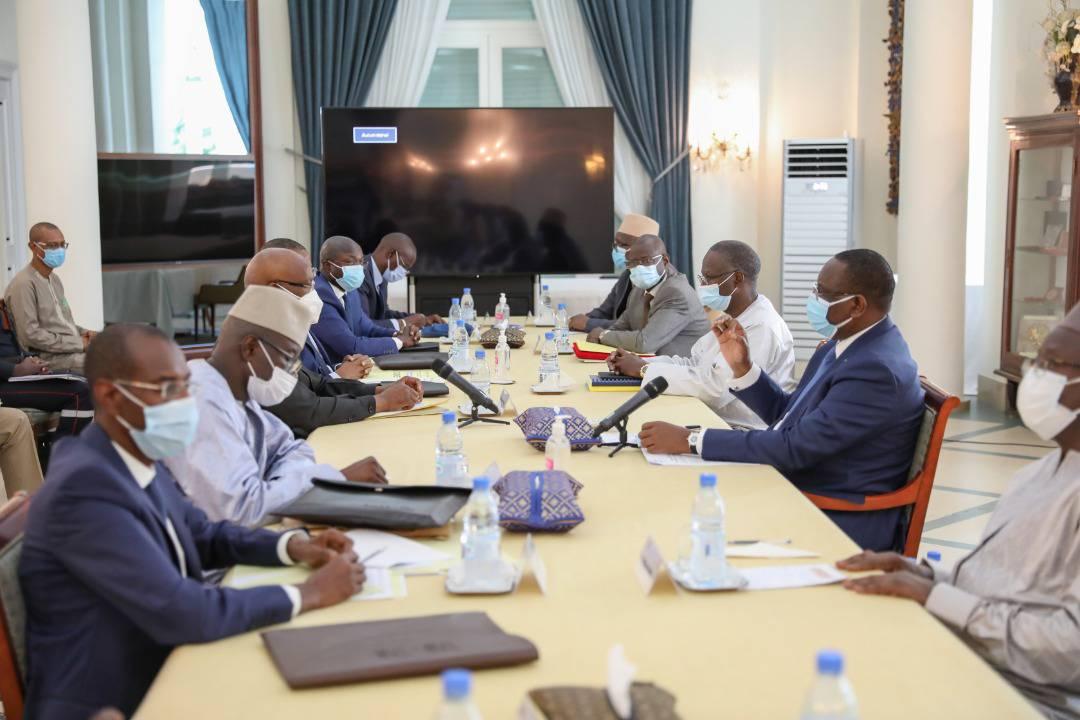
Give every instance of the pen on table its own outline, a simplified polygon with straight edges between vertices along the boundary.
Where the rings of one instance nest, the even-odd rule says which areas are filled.
[[[373,558],[386,550],[385,546],[377,549],[361,559],[361,563],[365,564]]]
[[[696,430],[700,430],[702,426],[698,425],[687,425],[686,424],[685,429],[693,431]]]
[[[786,538],[784,539],[777,539],[773,540],[761,539],[747,539],[733,540],[728,542],[729,545],[751,545],[761,543],[778,544],[776,545],[785,544],[791,544],[791,538]]]

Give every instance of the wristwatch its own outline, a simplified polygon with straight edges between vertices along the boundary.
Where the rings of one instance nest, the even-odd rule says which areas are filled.
[[[699,431],[692,431],[688,438],[688,442],[691,454],[700,455],[699,443],[702,432],[698,430]]]

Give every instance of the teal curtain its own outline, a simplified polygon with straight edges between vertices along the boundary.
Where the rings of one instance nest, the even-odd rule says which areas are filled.
[[[321,112],[323,107],[360,107],[368,93],[397,5],[397,0],[289,0],[293,80],[304,155],[322,157]],[[305,173],[313,258],[317,259],[324,232],[324,190],[322,167],[305,160]]]
[[[658,221],[675,265],[689,277],[693,277],[690,202],[690,163],[684,153],[687,147],[688,92],[691,0],[579,0],[580,8],[614,108],[638,157],[654,180],[650,205],[650,215]]]
[[[246,0],[200,0],[217,68],[228,104],[240,136],[249,152],[251,148],[250,133],[246,24]]]

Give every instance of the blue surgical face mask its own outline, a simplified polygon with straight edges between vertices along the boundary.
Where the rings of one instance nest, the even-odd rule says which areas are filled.
[[[735,273],[732,273],[719,283],[700,286],[698,289],[699,298],[704,306],[712,310],[722,312],[726,311],[731,302],[732,294],[724,295],[720,295],[720,287],[733,277]]]
[[[656,265],[639,265],[630,269],[630,280],[637,288],[645,290],[654,286],[661,280],[662,276],[658,268],[663,259],[659,259]]]
[[[836,325],[830,323],[827,317],[830,308],[834,305],[850,300],[855,295],[849,295],[832,302],[826,301],[812,293],[807,297],[806,307],[809,324],[820,334],[828,338],[833,336],[838,329],[851,321],[851,317]]]
[[[402,264],[398,253],[395,251],[395,267],[386,269],[388,270],[382,276],[390,283],[397,282],[407,277],[408,271]]]
[[[618,246],[614,246],[611,251],[611,255],[615,273],[622,273],[626,267],[626,250]]]
[[[354,265],[341,266],[335,263],[328,261],[332,265],[342,271],[342,276],[336,279],[337,282],[346,292],[355,290],[363,285],[365,278],[365,270],[362,264]]]
[[[195,398],[190,396],[154,405],[147,405],[120,385],[114,385],[122,394],[134,403],[142,408],[145,426],[142,430],[136,429],[118,415],[117,420],[128,430],[135,444],[146,457],[155,461],[175,456],[181,453],[192,443],[195,438],[199,417],[198,409]]]
[[[42,262],[48,267],[54,269],[58,268],[63,265],[66,257],[66,248],[47,248],[43,245],[39,245],[43,250]]]

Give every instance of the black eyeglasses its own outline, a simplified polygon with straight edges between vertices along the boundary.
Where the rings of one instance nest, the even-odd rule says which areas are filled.
[[[633,268],[641,266],[651,266],[657,264],[657,262],[664,257],[661,255],[657,255],[639,260],[627,260],[626,263],[627,268]]]
[[[285,365],[281,368],[293,376],[298,373],[302,363],[298,355],[292,355],[286,352],[269,341],[264,339],[259,339],[259,342],[275,350],[281,357],[285,359]]]

